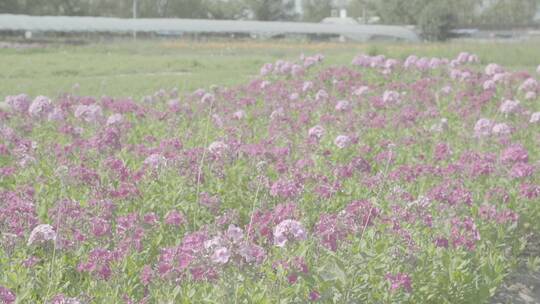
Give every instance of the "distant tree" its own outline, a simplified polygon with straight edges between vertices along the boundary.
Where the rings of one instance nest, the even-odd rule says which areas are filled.
[[[0,12],[3,13],[15,14],[19,13],[20,8],[19,3],[17,0],[0,0]]]
[[[302,20],[310,22],[319,22],[323,19],[330,16],[333,8],[332,5],[333,0],[303,0],[303,15]]]
[[[294,10],[294,0],[245,0],[246,7],[250,10],[253,14],[254,19],[259,20],[266,21],[287,20],[291,20],[296,19],[297,15]]]
[[[422,10],[425,6],[430,0],[409,0],[405,1],[401,0],[374,0],[370,2],[377,14],[381,19],[382,22],[388,24],[416,24],[418,20],[417,19],[420,14]]]
[[[246,8],[244,1],[240,0],[204,0],[204,6],[207,10],[207,17],[211,19],[240,19],[244,17]]]
[[[423,37],[429,40],[444,40],[448,38],[451,30],[457,23],[457,16],[455,8],[451,3],[453,1],[441,0],[409,0],[405,1],[399,0],[372,0],[371,4],[383,23],[392,24],[408,24],[417,25],[421,31]],[[472,6],[470,10],[475,9]],[[466,1],[464,0],[455,0],[458,1]]]
[[[483,11],[480,17],[480,25],[496,28],[505,28],[530,25],[537,11],[538,4],[537,0],[498,0]]]
[[[450,35],[450,30],[456,25],[456,17],[449,4],[446,0],[435,0],[429,2],[421,11],[418,21],[418,25],[424,38],[428,40],[433,40],[440,41],[448,39]]]

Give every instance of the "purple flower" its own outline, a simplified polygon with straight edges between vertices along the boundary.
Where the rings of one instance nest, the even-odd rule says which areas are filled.
[[[480,118],[476,123],[474,127],[474,131],[475,137],[485,137],[490,135],[493,127],[493,122],[492,122],[488,119],[484,118]]]
[[[140,280],[143,285],[144,286],[148,286],[151,282],[153,278],[153,272],[152,268],[148,265],[145,265],[142,269],[140,273]]]
[[[228,248],[226,247],[218,247],[214,252],[211,257],[212,262],[219,264],[226,264],[228,261],[231,255],[231,254]]]
[[[210,144],[208,148],[209,152],[217,156],[222,156],[226,154],[228,150],[228,145],[221,141],[215,141]]]
[[[93,104],[89,104],[91,105],[80,105],[76,107],[74,114],[75,117],[89,123],[98,121],[103,115],[102,113],[102,109],[99,105]]]
[[[505,100],[501,105],[499,109],[500,112],[504,114],[510,114],[515,112],[519,109],[520,101],[516,100]]]
[[[9,289],[5,287],[0,285],[0,302],[4,304],[10,304],[15,303],[16,299],[16,297],[14,293]]]
[[[179,212],[175,210],[171,210],[173,211],[169,211],[165,217],[165,223],[168,225],[175,226],[179,226],[185,223],[185,219],[182,213]]]
[[[369,91],[369,87],[367,86],[360,86],[354,90],[352,94],[359,97],[364,95]]]
[[[213,104],[215,100],[215,96],[213,94],[209,93],[205,93],[201,98],[201,103],[206,104]]]
[[[154,153],[147,157],[144,161],[144,165],[148,166],[154,169],[157,169],[164,165],[166,162],[166,158],[161,155],[157,153]]]
[[[335,107],[335,109],[336,111],[345,112],[350,110],[351,108],[350,102],[346,100],[342,100],[338,101]]]
[[[389,273],[386,276],[386,278],[391,284],[390,290],[394,292],[401,288],[402,288],[408,293],[412,292],[412,283],[410,278],[408,274],[400,273],[394,275]]]
[[[503,135],[509,135],[511,132],[511,128],[505,123],[498,123],[494,125],[492,129],[492,134],[500,136]]]
[[[490,64],[488,64],[485,68],[485,74],[489,76],[492,76],[496,74],[503,73],[504,71],[504,69],[500,66],[498,64],[492,63]]]
[[[301,190],[302,190],[301,186],[297,184],[294,180],[290,180],[282,178],[272,184],[270,190],[270,194],[275,197],[286,198],[293,198],[300,194]]]
[[[310,301],[316,301],[320,299],[321,297],[320,293],[316,290],[312,290],[309,295],[309,296]]]
[[[540,86],[537,80],[533,78],[528,78],[519,86],[518,90],[523,91],[536,91]]]
[[[11,108],[13,111],[21,113],[25,113],[28,109],[30,104],[30,100],[28,96],[25,94],[18,94],[20,95],[10,96],[6,96],[5,101]]]
[[[483,83],[483,89],[487,91],[488,90],[495,90],[496,88],[496,82],[490,78]]]
[[[517,179],[522,178],[528,177],[534,174],[534,168],[533,166],[526,163],[521,162],[517,162],[519,163],[514,164],[511,169],[510,172],[510,176]]]
[[[434,240],[434,243],[437,248],[438,247],[444,248],[448,248],[449,243],[447,238],[443,237],[439,237]]]
[[[322,126],[318,125],[315,126],[309,129],[308,133],[309,137],[311,137],[319,140],[320,139],[324,136],[325,132],[325,130]]]
[[[112,114],[114,115],[109,116],[106,122],[106,124],[107,126],[116,125],[120,124],[123,120],[123,118],[122,114],[118,113]]]
[[[536,113],[532,113],[530,118],[529,123],[533,124],[534,123],[540,123],[540,112],[534,112]]]
[[[528,153],[526,149],[520,144],[513,144],[508,147],[502,152],[501,157],[501,161],[508,163],[523,162],[528,162]]]
[[[526,100],[534,100],[538,97],[537,96],[536,92],[530,91],[528,92],[526,92],[525,97]]]
[[[274,229],[273,235],[274,237],[274,245],[280,247],[284,247],[288,240],[303,240],[307,239],[307,233],[301,223],[295,220],[287,219],[279,223]]]
[[[56,242],[57,235],[54,229],[51,225],[45,224],[40,224],[34,228],[30,234],[27,244],[29,246],[34,245],[38,245],[46,243],[49,241]]]
[[[48,97],[42,96],[37,96],[31,104],[28,109],[29,113],[32,117],[42,117],[46,115],[52,110],[53,106],[51,101]]]
[[[400,95],[398,92],[389,90],[387,90],[383,93],[382,100],[385,104],[391,104],[391,105],[400,103],[401,99]]]
[[[241,244],[240,245],[238,249],[238,254],[245,259],[246,262],[249,263],[255,262],[256,263],[262,263],[266,257],[266,253],[263,247],[261,247],[255,244],[245,242]]]
[[[231,224],[228,228],[226,234],[227,238],[233,243],[236,244],[240,242],[244,237],[244,234],[242,229],[236,226]]]
[[[316,101],[321,101],[325,100],[329,98],[329,94],[323,89],[321,89],[316,93],[315,97]]]
[[[351,139],[349,136],[345,135],[338,135],[335,139],[335,141],[334,142],[337,147],[341,149],[348,147],[351,143]]]

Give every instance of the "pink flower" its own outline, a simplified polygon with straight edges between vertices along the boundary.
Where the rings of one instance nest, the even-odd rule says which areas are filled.
[[[316,290],[312,290],[309,295],[309,296],[310,301],[316,301],[320,299],[321,297],[320,293]]]
[[[447,85],[448,86],[443,86],[445,87],[441,88],[441,93],[444,95],[449,95],[451,93],[452,89],[452,87]]]
[[[267,63],[263,65],[260,70],[260,74],[261,76],[265,76],[269,74],[273,71],[274,68],[272,63]]]
[[[99,105],[93,104],[89,104],[91,105],[80,105],[76,107],[74,114],[75,117],[81,119],[86,122],[95,122],[101,118],[103,116],[101,107]]]
[[[342,100],[338,101],[335,107],[335,109],[336,111],[345,112],[350,110],[351,108],[350,102],[346,100]]]
[[[50,113],[47,116],[48,121],[60,121],[64,120],[64,114],[61,108],[59,107],[54,107]]]
[[[523,91],[535,91],[540,87],[537,80],[533,78],[528,78],[519,86],[518,90]]]
[[[154,153],[149,156],[144,160],[143,164],[150,167],[154,169],[157,169],[162,166],[166,163],[166,158],[161,155],[157,153]]]
[[[257,245],[245,242],[239,246],[238,250],[238,254],[245,259],[246,262],[249,263],[255,262],[256,263],[262,263],[264,260],[266,256],[266,252],[265,252],[264,248],[261,247]]]
[[[293,198],[300,194],[301,190],[302,190],[301,186],[297,184],[294,180],[290,180],[282,178],[272,184],[270,191],[271,196],[275,197],[288,198]]]
[[[501,157],[501,161],[506,162],[504,163],[528,162],[528,153],[526,149],[520,144],[513,144],[508,147],[502,152]]]
[[[10,96],[6,96],[5,101],[11,108],[13,111],[21,113],[25,113],[28,109],[30,104],[30,100],[28,96],[25,94],[18,94],[20,95]]]
[[[116,113],[110,116],[109,116],[106,122],[106,124],[107,126],[116,125],[120,124],[123,120],[123,118],[122,114]]]
[[[39,244],[43,244],[49,241],[56,242],[57,235],[54,229],[51,225],[45,224],[40,224],[34,228],[30,234],[27,244],[29,246],[36,244],[39,245]]]
[[[391,284],[390,291],[395,291],[401,288],[402,288],[407,292],[412,292],[412,287],[411,280],[408,274],[400,273],[393,275],[389,273],[386,276],[387,280],[389,280]]]
[[[530,91],[525,94],[525,99],[528,100],[534,100],[538,97],[537,96],[536,92],[532,91]]]
[[[484,118],[480,118],[476,123],[474,126],[474,136],[477,137],[485,137],[490,135],[491,133],[491,129],[493,128],[493,124],[490,119]]]
[[[534,112],[536,113],[532,113],[529,121],[531,123],[540,123],[540,112]]]
[[[514,164],[511,169],[510,172],[510,176],[517,179],[522,178],[528,177],[534,174],[534,168],[533,166],[526,163],[521,162],[517,162],[519,163]]]
[[[318,125],[315,126],[309,129],[308,133],[309,137],[320,139],[324,136],[325,132],[325,130],[322,126]]]
[[[246,116],[246,114],[244,110],[239,110],[233,113],[233,118],[237,120],[241,120],[245,118]]]
[[[231,224],[228,228],[226,234],[227,238],[233,243],[236,244],[240,242],[244,237],[244,234],[242,229],[236,226]]]
[[[348,147],[351,143],[351,139],[349,136],[345,135],[341,135],[337,136],[334,142],[337,147],[341,149]]]
[[[5,287],[0,285],[0,302],[4,304],[10,304],[15,303],[16,299],[16,297],[14,293],[9,289]]]
[[[206,104],[213,104],[215,100],[215,96],[213,94],[209,93],[204,93],[204,94],[201,98],[201,103]]]
[[[483,89],[487,91],[488,90],[494,90],[496,89],[496,85],[495,81],[494,81],[490,79],[488,80],[486,80],[483,84]]]
[[[225,155],[228,150],[228,145],[221,141],[215,141],[210,144],[208,148],[209,152],[217,156],[221,156]]]
[[[148,286],[151,282],[153,277],[153,273],[152,269],[149,265],[145,265],[142,269],[140,273],[140,279],[143,286]]]
[[[492,129],[492,134],[497,135],[509,135],[511,132],[511,128],[505,123],[498,123],[494,125]]]
[[[399,93],[395,91],[390,91],[388,90],[383,93],[382,99],[385,104],[396,104],[400,103],[401,99],[400,95]]]
[[[449,245],[448,239],[444,237],[439,237],[434,240],[434,243],[436,247],[444,248],[448,248],[448,243]]]
[[[320,89],[316,94],[315,99],[317,100],[315,101],[320,101],[325,100],[329,98],[329,94],[323,89]]]
[[[224,247],[218,247],[214,252],[211,257],[212,262],[219,264],[226,264],[228,261],[231,255],[231,254],[228,248]]]
[[[369,91],[369,87],[365,86],[360,86],[353,91],[353,95],[359,97],[364,95]]]
[[[504,71],[504,69],[500,66],[498,64],[492,63],[490,64],[488,64],[485,69],[485,74],[489,76],[492,76],[499,73],[503,73]]]
[[[93,219],[92,218],[91,225],[92,234],[97,237],[102,237],[110,233],[111,231],[111,227],[108,221],[102,218],[97,217]]]
[[[29,113],[32,117],[42,117],[46,115],[52,110],[53,106],[51,101],[48,97],[42,96],[37,96],[34,100],[30,105],[28,109]]]
[[[305,81],[303,84],[302,88],[302,92],[305,92],[303,93],[310,91],[314,86],[313,82],[309,81]]]
[[[279,223],[274,229],[273,235],[274,237],[274,245],[280,247],[284,247],[288,240],[303,240],[307,239],[307,233],[301,223],[295,220],[287,219]]]
[[[499,109],[500,112],[504,114],[510,114],[515,112],[519,109],[520,101],[516,100],[505,100],[501,105]]]
[[[165,222],[167,225],[178,226],[179,226],[186,222],[185,221],[183,214],[175,210],[171,210],[173,211],[169,211],[165,217]]]

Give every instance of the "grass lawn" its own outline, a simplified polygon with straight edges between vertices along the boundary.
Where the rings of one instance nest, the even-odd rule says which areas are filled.
[[[382,43],[372,44],[310,43],[269,41],[265,42],[239,41],[196,42],[179,40],[180,41],[150,41],[105,43],[80,46],[52,45],[42,48],[17,50],[13,49],[0,49],[0,99],[12,94],[25,93],[31,95],[45,95],[54,97],[61,93],[70,92],[75,84],[80,84],[79,94],[97,96],[105,95],[138,98],[152,93],[161,88],[169,89],[176,87],[181,91],[192,90],[214,84],[227,85],[240,83],[257,74],[262,64],[280,59],[295,59],[302,53],[306,54],[321,53],[328,58],[327,62],[334,64],[349,63],[358,53],[381,54],[402,59],[411,54],[426,56],[453,57],[463,50],[477,54],[483,63],[495,62],[508,67],[531,70],[540,62],[540,42],[508,43],[476,43],[420,44],[398,44]]]

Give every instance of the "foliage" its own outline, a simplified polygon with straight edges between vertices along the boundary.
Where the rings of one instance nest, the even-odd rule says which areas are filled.
[[[291,20],[296,18],[296,15],[294,11],[294,6],[295,4],[293,0],[245,0],[246,6],[250,9],[253,14],[254,19],[259,20],[265,21],[280,20]]]
[[[177,303],[307,303],[486,303],[515,263],[531,232],[540,230],[540,173],[537,165],[540,155],[536,127],[540,122],[539,81],[533,74],[510,70],[494,63],[484,66],[476,55],[463,52],[451,58],[414,56],[399,58],[361,54],[338,65],[320,54],[263,63],[259,74],[232,86],[211,86],[193,90],[161,89],[139,101],[126,97],[84,95],[75,90],[52,98],[19,94],[7,96],[0,106],[0,300],[5,303]],[[220,66],[214,61],[198,63],[209,70]],[[236,69],[246,58],[230,63]]]
[[[432,1],[424,7],[420,14],[418,25],[424,38],[428,40],[442,41],[448,39],[450,35],[450,31],[456,23],[456,17],[452,11],[450,6],[446,0],[439,0],[437,1]]]
[[[319,22],[323,19],[331,15],[332,7],[332,0],[307,0],[303,2],[303,15],[302,17],[304,21],[313,22]]]

